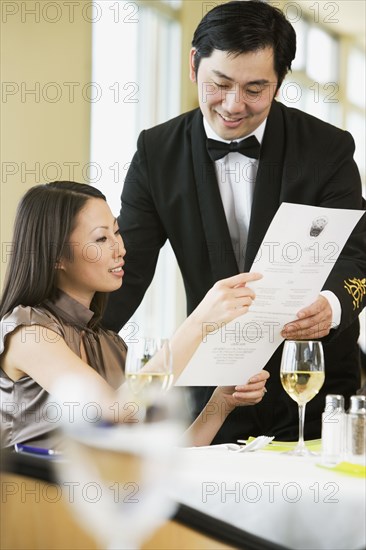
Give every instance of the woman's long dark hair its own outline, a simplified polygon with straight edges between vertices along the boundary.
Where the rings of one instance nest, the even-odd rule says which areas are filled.
[[[105,196],[97,189],[89,185],[66,181],[59,181],[33,187],[21,199],[17,211],[14,226],[13,242],[11,256],[7,269],[2,299],[0,303],[0,319],[18,305],[29,306],[36,306],[42,304],[45,300],[54,298],[57,289],[56,282],[56,263],[63,256],[67,256],[69,237],[75,226],[76,216],[90,198],[99,198],[105,201]],[[106,293],[96,292],[91,304],[91,310],[95,313],[92,324],[95,326],[101,318],[106,300]]]

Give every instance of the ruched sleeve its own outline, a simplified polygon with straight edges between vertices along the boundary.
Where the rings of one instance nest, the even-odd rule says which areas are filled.
[[[0,326],[0,355],[2,354],[5,348],[5,342],[8,335],[21,326],[31,327],[37,325],[41,327],[47,328],[53,331],[61,337],[64,337],[62,327],[52,315],[53,314],[47,312],[43,309],[38,309],[34,307],[24,306],[16,306],[13,311],[5,315],[1,321]]]

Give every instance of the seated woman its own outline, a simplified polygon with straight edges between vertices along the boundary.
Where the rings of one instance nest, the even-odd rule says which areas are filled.
[[[100,323],[107,294],[122,285],[125,250],[116,220],[113,216],[102,193],[92,186],[70,182],[55,182],[32,187],[21,200],[16,216],[12,254],[9,264],[0,309],[1,328],[0,349],[0,393],[2,404],[2,442],[5,447],[38,438],[52,431],[55,419],[49,415],[50,394],[59,381],[72,374],[83,378],[85,388],[91,389],[97,387],[100,394],[104,418],[112,421],[112,410],[110,406],[116,399],[115,391],[124,381],[123,367],[127,348],[122,339],[111,331],[104,330]],[[193,313],[188,317],[170,340],[174,361],[174,378],[178,377],[202,340],[202,331],[205,321],[226,323],[245,313],[254,299],[254,292],[246,286],[247,282],[257,280],[261,275],[244,273],[216,283]],[[209,444],[228,414],[238,405],[250,405],[258,403],[263,398],[268,371],[261,371],[244,386],[216,388],[207,406],[225,414],[208,414],[203,418],[204,410],[190,428],[192,445]],[[131,411],[119,407],[119,418],[113,420],[124,421]]]

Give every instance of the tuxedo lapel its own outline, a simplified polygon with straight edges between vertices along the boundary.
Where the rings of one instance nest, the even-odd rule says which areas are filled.
[[[198,110],[192,122],[192,138],[191,143],[194,171],[199,205],[202,218],[202,223],[206,241],[212,272],[215,281],[238,273],[238,268],[232,245],[229,231],[217,181],[214,165],[207,152],[206,145],[206,136],[203,125],[202,114]]]
[[[251,212],[251,216],[248,237],[244,270],[249,271],[256,256],[260,245],[271,222],[280,204],[280,193],[282,181],[282,175],[285,146],[285,129],[282,114],[278,104],[274,101],[268,117],[265,132],[263,138],[256,181]]]

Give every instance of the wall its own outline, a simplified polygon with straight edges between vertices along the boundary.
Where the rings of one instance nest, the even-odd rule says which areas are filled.
[[[189,80],[189,52],[191,48],[191,43],[194,32],[199,22],[205,14],[220,2],[214,1],[184,0],[182,4],[181,11],[182,37],[182,62],[181,85],[181,98],[182,112],[185,112],[198,106],[196,85]]]
[[[51,2],[15,1],[11,2],[1,1],[1,78],[2,82],[0,155],[1,161],[1,241],[2,245],[1,266],[1,285],[4,278],[7,256],[8,244],[11,240],[13,220],[17,203],[26,189],[36,184],[57,179],[70,179],[70,175],[78,181],[86,181],[88,174],[90,119],[90,98],[97,91],[88,85],[91,80],[91,11],[84,9],[88,3],[55,1]],[[75,4],[72,12],[70,4]]]

